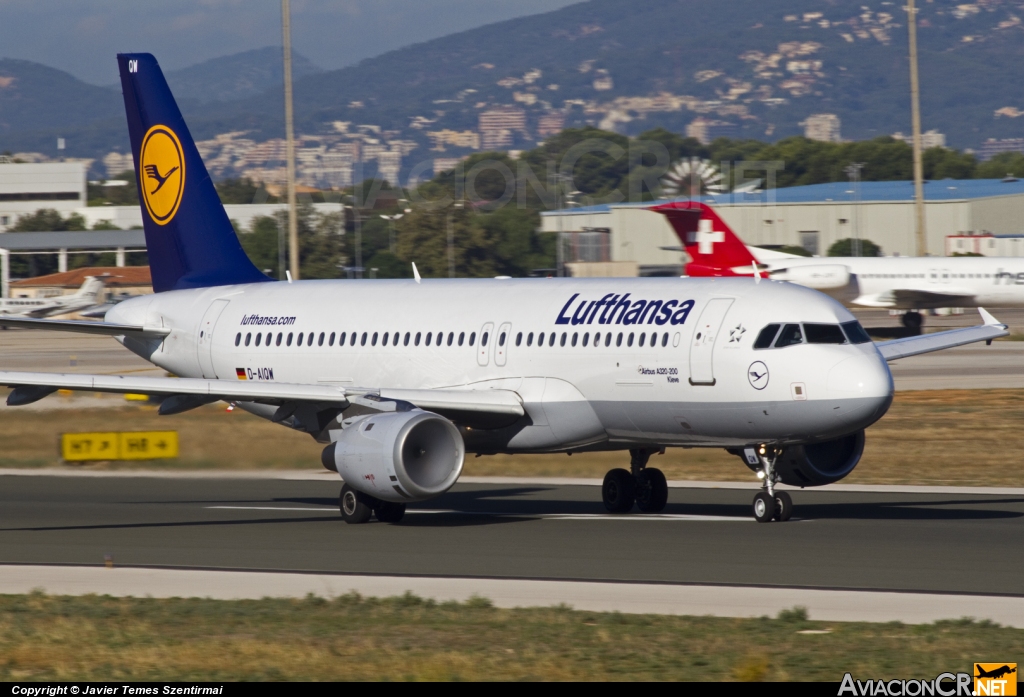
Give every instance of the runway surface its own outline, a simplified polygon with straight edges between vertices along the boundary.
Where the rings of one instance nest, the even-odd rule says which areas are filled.
[[[665,514],[612,516],[604,513],[596,486],[478,483],[460,484],[439,499],[413,506],[401,524],[347,525],[340,521],[336,505],[340,482],[241,478],[65,477],[1,476],[0,481],[0,563],[102,565],[109,556],[114,565],[410,576],[601,581],[1000,595],[1024,596],[1024,563],[1017,549],[1024,521],[1024,496],[1017,493],[980,494],[795,491],[796,518],[788,523],[756,524],[749,515],[751,490],[673,488]]]

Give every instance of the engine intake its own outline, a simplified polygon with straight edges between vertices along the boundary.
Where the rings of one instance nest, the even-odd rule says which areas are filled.
[[[322,460],[324,466],[339,473],[348,485],[377,499],[395,502],[409,502],[436,497],[452,487],[460,475],[464,464],[465,448],[461,434],[450,421],[436,414],[419,410],[402,412],[382,413],[362,418],[342,430],[335,441],[323,449]]]
[[[836,482],[847,476],[856,466],[862,457],[865,441],[864,430],[844,437],[819,443],[787,447],[776,461],[776,471],[782,483],[801,487],[820,486]]]

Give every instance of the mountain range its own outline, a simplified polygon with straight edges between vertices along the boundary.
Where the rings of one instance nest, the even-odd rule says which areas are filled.
[[[737,137],[773,140],[802,132],[800,123],[813,113],[835,113],[841,118],[843,138],[862,139],[910,129],[906,15],[901,3],[884,0],[791,0],[767,4],[753,0],[710,3],[693,0],[654,0],[628,5],[615,0],[591,0],[548,13],[501,22],[396,50],[340,70],[323,72],[296,58],[295,111],[298,131],[311,134],[333,132],[337,122],[371,125],[428,147],[427,131],[476,129],[480,112],[496,105],[513,105],[526,111],[529,126],[515,144],[524,147],[537,140],[536,123],[542,114],[563,113],[566,125],[593,124],[631,135],[659,125],[679,132],[697,116],[733,123]],[[1024,137],[1024,4],[1019,0],[936,0],[919,4],[919,43],[923,127],[944,132],[953,148],[976,147],[988,137]],[[50,150],[57,134],[68,138],[68,155],[95,157],[128,146],[117,90],[89,85],[43,65],[0,59],[0,150]],[[196,139],[236,130],[257,141],[282,136],[283,126],[279,49],[270,48],[217,59],[167,75]]]

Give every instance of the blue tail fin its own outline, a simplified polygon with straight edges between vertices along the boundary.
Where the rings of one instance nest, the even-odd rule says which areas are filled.
[[[118,54],[119,69],[134,160],[154,291],[159,292],[170,290],[269,281],[250,261],[241,246],[156,59],[151,54]]]

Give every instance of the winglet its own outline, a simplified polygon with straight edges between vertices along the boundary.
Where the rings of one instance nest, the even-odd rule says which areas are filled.
[[[1008,325],[1003,324],[987,311],[981,307],[977,308],[986,326],[987,325],[993,325],[1000,326],[1005,328]]]
[[[422,280],[415,263],[416,262],[412,262],[412,267],[415,281],[418,285]]]

